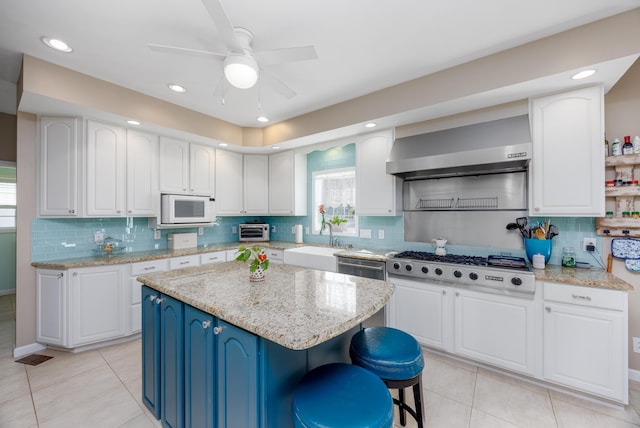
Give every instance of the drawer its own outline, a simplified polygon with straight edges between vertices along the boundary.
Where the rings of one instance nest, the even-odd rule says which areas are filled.
[[[169,269],[172,270],[177,269],[194,266],[199,266],[200,262],[200,255],[191,255],[187,256],[176,257],[169,259]]]
[[[269,259],[274,260],[278,260],[282,261],[284,257],[284,250],[278,249],[271,249],[269,248],[265,250],[265,251]]]
[[[226,250],[226,261],[234,261],[237,256],[238,251],[237,247],[236,249]]]
[[[553,301],[597,308],[601,308],[626,311],[627,307],[627,297],[626,292],[620,291],[597,288],[586,287],[544,282],[544,301]]]
[[[160,272],[168,270],[168,263],[167,259],[162,259],[160,260],[155,260],[142,262],[132,263],[131,266],[131,276],[140,276],[146,274],[157,272]]]
[[[226,261],[226,255],[225,251],[219,251],[215,252],[207,253],[200,255],[200,263],[201,265],[206,264],[224,262]]]

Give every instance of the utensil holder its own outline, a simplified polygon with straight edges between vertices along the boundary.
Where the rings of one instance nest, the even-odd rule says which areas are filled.
[[[542,254],[545,258],[545,264],[548,264],[552,251],[552,239],[539,240],[541,239],[524,238],[524,245],[526,254],[531,263],[533,260],[533,256],[536,254]]]

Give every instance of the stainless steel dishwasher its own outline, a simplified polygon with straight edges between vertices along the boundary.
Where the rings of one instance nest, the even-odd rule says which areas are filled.
[[[346,257],[337,256],[337,272],[345,274],[381,280],[386,280],[386,263],[382,261],[365,260]],[[385,326],[385,308],[383,308],[370,318],[362,323],[363,327],[380,326]]]

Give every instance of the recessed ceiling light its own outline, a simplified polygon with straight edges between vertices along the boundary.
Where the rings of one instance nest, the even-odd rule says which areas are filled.
[[[276,150],[280,148],[279,146],[275,146],[271,147],[273,150]]]
[[[376,126],[376,123],[370,122],[371,123],[366,123],[364,126],[367,128],[372,128]]]
[[[269,122],[269,119],[267,117],[263,116],[259,116],[257,119],[257,121],[264,123]]]
[[[226,147],[229,145],[226,143],[219,143],[219,146],[222,147]]]
[[[590,70],[585,70],[575,74],[575,75],[572,76],[572,79],[575,80],[583,79],[592,76],[596,71],[592,69]]]
[[[47,37],[42,37],[41,40],[44,44],[53,49],[58,51],[67,53],[72,52],[73,49],[66,43],[63,41],[58,39]]]
[[[127,123],[131,125],[137,126],[141,124],[139,121],[133,120],[127,120]]]
[[[181,85],[172,83],[170,84],[168,84],[169,89],[175,92],[181,93],[185,93],[187,91],[186,88]]]

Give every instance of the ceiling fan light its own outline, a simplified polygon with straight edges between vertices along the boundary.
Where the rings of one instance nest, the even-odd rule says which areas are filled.
[[[258,77],[258,67],[256,61],[251,56],[238,54],[231,54],[224,60],[224,73],[226,78],[232,86],[242,89],[247,89],[253,87],[257,81]]]

